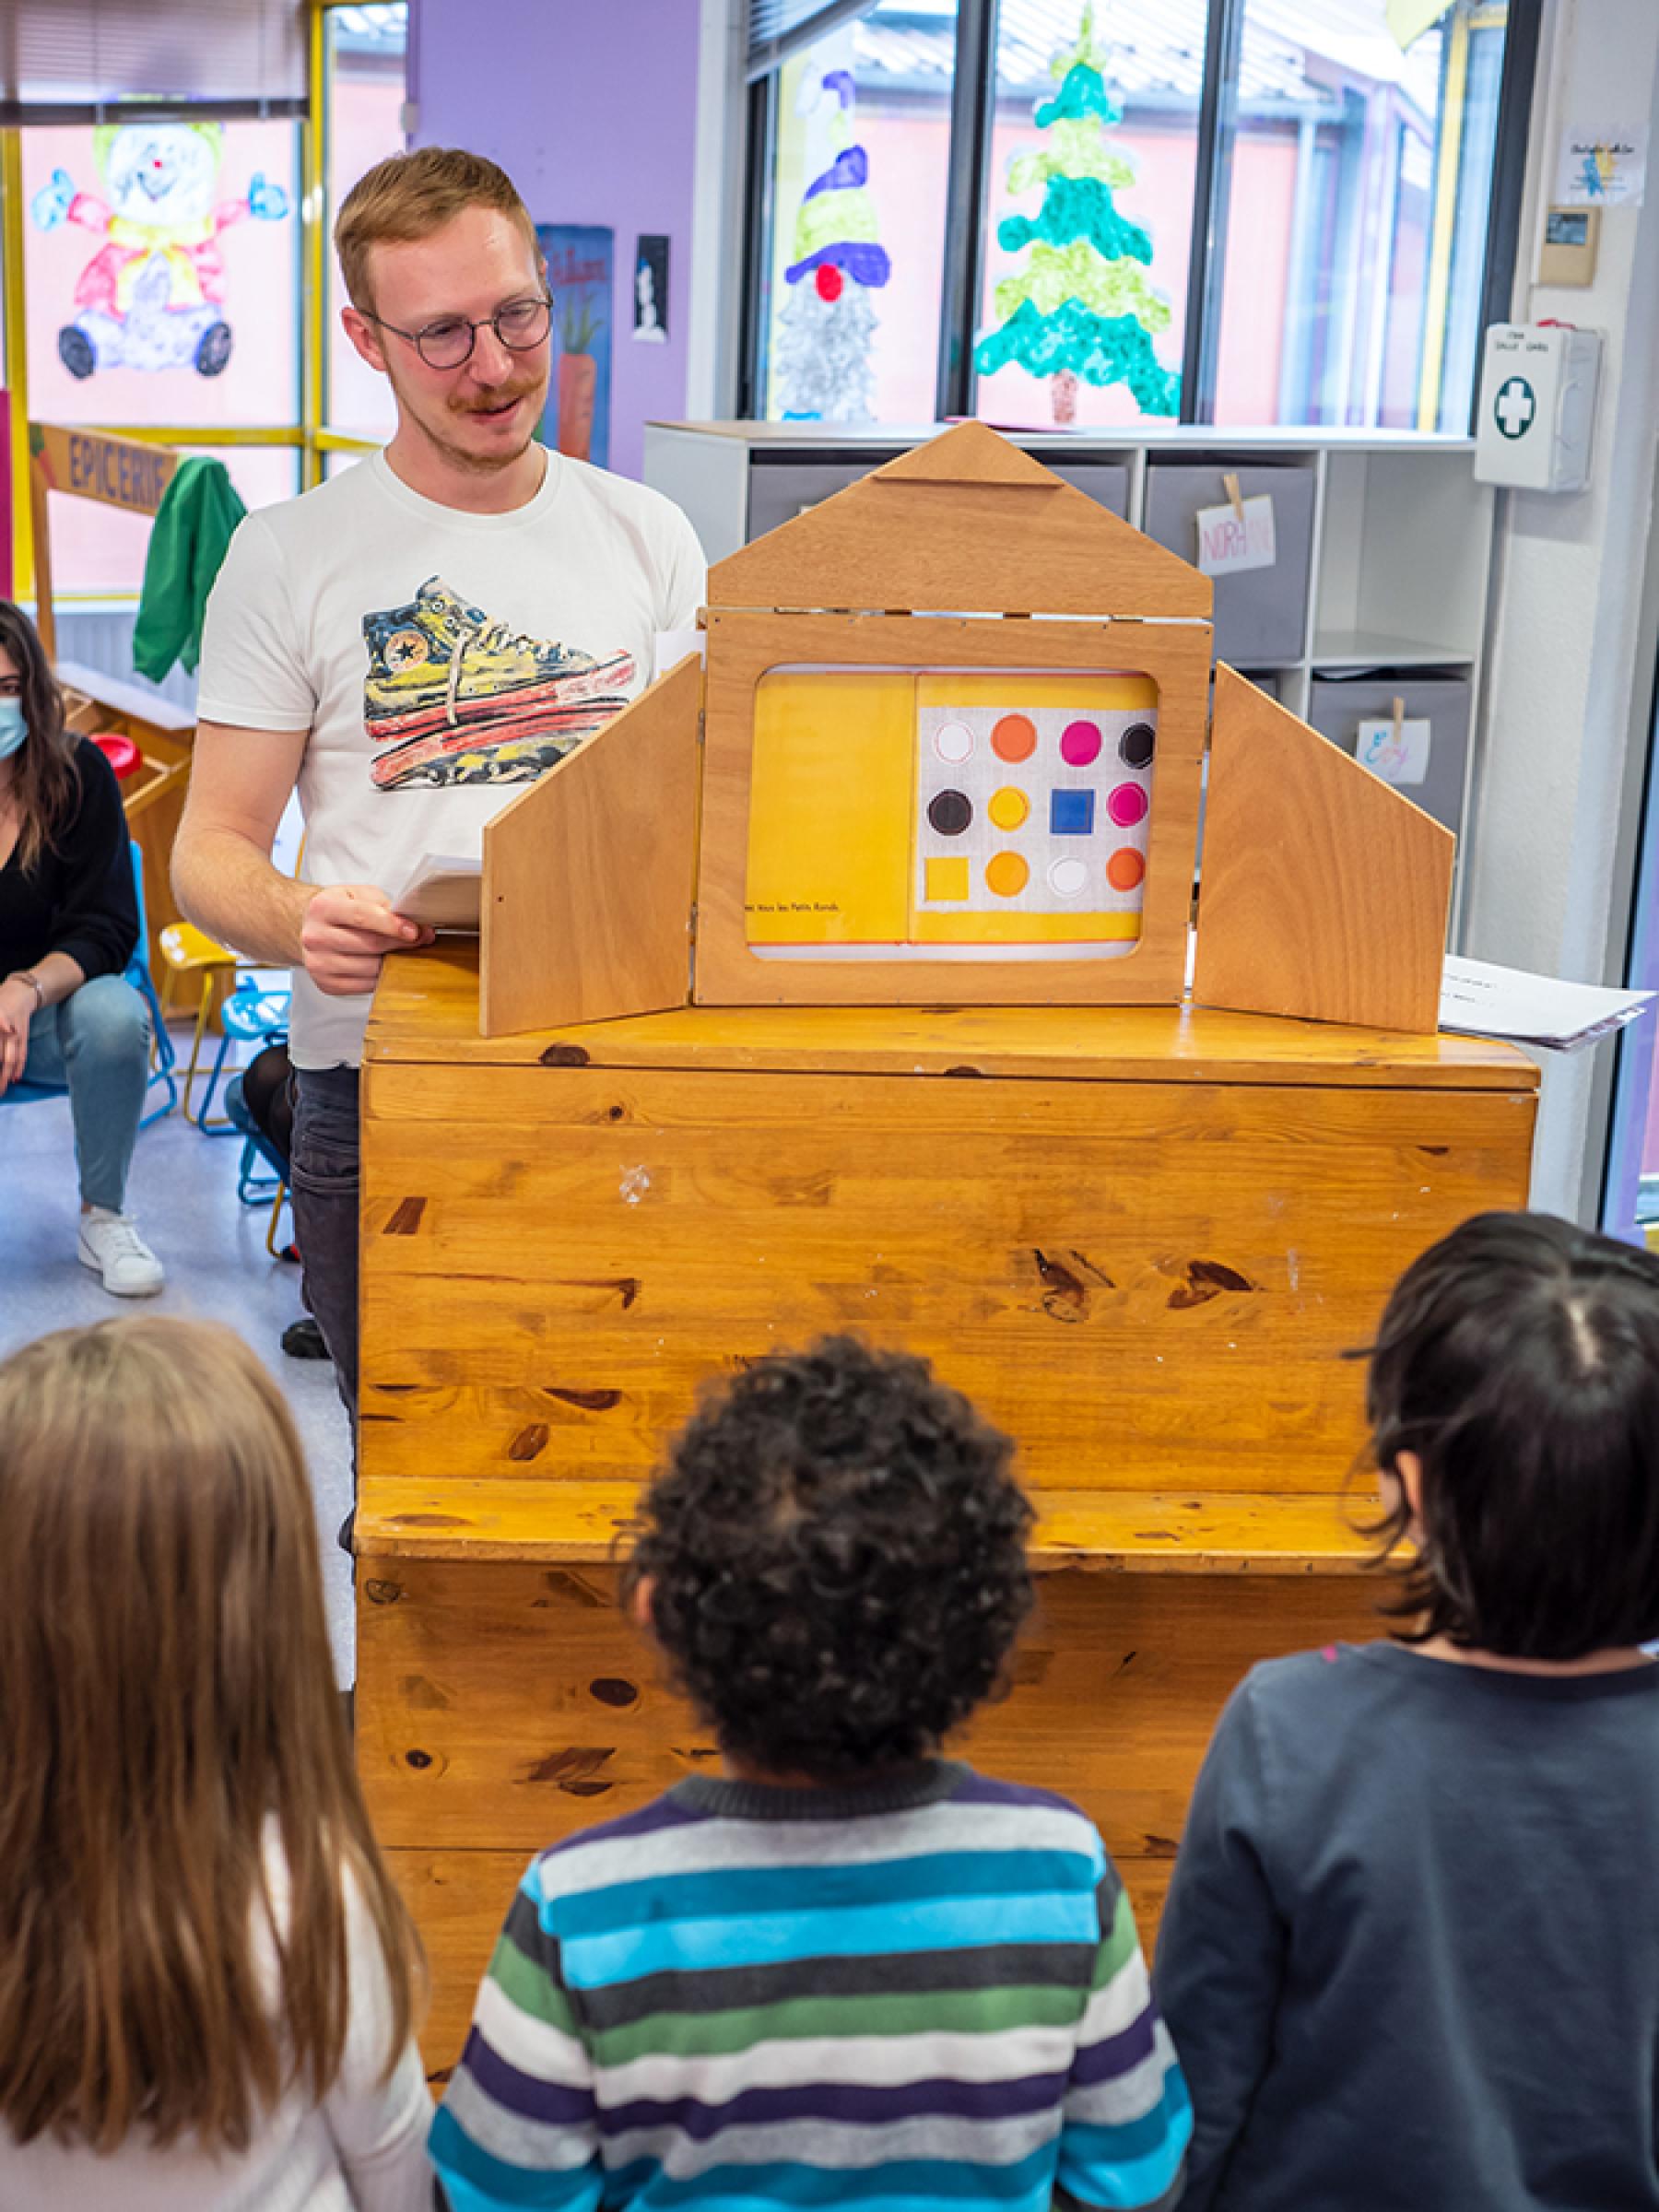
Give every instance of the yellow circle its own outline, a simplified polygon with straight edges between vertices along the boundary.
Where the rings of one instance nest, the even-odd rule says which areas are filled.
[[[1027,886],[1030,872],[1027,862],[1019,854],[1006,852],[994,854],[985,867],[986,886],[997,896],[1007,898],[1018,896]]]
[[[1008,786],[997,790],[990,799],[987,810],[991,820],[998,828],[1006,831],[1015,830],[1024,823],[1030,813],[1030,803],[1025,794],[1016,787]]]

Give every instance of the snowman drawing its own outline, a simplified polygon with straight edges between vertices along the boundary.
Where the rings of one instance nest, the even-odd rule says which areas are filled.
[[[31,201],[32,220],[44,232],[72,222],[106,241],[82,271],[75,290],[76,318],[59,331],[59,356],[72,375],[85,380],[98,369],[123,366],[151,371],[192,365],[203,376],[218,375],[229,359],[233,333],[225,314],[225,270],[218,241],[220,232],[242,219],[278,221],[288,213],[288,194],[256,171],[243,200],[216,200],[223,132],[218,124],[153,123],[100,126],[95,134],[96,157],[107,191],[107,200],[76,189],[67,170],[59,169]]]

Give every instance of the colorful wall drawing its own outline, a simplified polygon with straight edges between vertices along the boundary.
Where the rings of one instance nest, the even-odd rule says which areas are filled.
[[[789,292],[776,328],[774,371],[785,418],[860,420],[875,414],[871,349],[877,324],[869,294],[888,285],[892,272],[888,254],[878,240],[876,205],[868,187],[870,166],[867,148],[853,139],[854,82],[849,70],[839,68],[805,77],[797,99],[805,112],[827,111],[833,159],[806,186],[794,221],[794,258],[783,273]]]
[[[979,339],[975,365],[987,375],[1013,362],[1036,377],[1050,379],[1053,420],[1064,428],[1075,423],[1078,379],[1098,386],[1123,382],[1146,415],[1175,415],[1179,407],[1180,377],[1159,360],[1151,341],[1171,326],[1171,304],[1145,276],[1154,253],[1150,233],[1117,212],[1112,194],[1135,183],[1135,168],[1108,141],[1108,129],[1121,122],[1122,104],[1104,84],[1106,53],[1096,40],[1093,4],[1088,0],[1075,43],[1059,51],[1050,67],[1059,91],[1035,107],[1034,123],[1051,138],[1049,147],[1018,153],[1008,166],[1007,189],[1017,195],[1041,182],[1044,195],[1037,217],[1007,215],[998,226],[998,241],[1009,253],[1030,248],[1026,267],[996,284],[994,298],[1001,325]]]
[[[206,378],[224,371],[234,342],[219,234],[241,220],[279,221],[289,212],[288,193],[255,171],[244,198],[218,198],[224,132],[217,123],[148,123],[100,126],[93,137],[101,193],[78,189],[68,170],[59,167],[29,203],[33,222],[45,233],[70,223],[104,241],[81,270],[74,293],[75,316],[58,331],[58,355],[73,377],[85,381],[100,369],[125,367],[152,371],[189,366]]]
[[[613,303],[614,233],[610,228],[595,226],[537,225],[536,235],[546,259],[552,306],[553,364],[543,429],[544,441],[558,451],[601,466],[608,465]]]

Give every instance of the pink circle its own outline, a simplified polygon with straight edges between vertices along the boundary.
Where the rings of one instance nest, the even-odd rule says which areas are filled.
[[[1090,720],[1077,720],[1068,724],[1062,735],[1060,747],[1063,759],[1071,767],[1086,767],[1097,759],[1101,748],[1101,735],[1098,725]]]
[[[1148,802],[1144,790],[1136,784],[1125,782],[1115,787],[1107,800],[1107,810],[1113,823],[1122,828],[1131,827],[1141,821],[1147,813]]]

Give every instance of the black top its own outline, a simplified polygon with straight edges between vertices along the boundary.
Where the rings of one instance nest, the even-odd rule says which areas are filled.
[[[1659,1665],[1596,1676],[1543,1677],[1498,1673],[1373,1644],[1338,1646],[1255,1667],[1224,1712],[1195,1791],[1159,1936],[1155,1986],[1194,2100],[1186,2212],[1653,2212],[1659,2205]]]
[[[44,848],[32,870],[24,872],[16,848],[0,869],[0,977],[32,967],[51,952],[65,953],[79,964],[87,979],[123,972],[137,943],[138,923],[129,835],[116,777],[100,747],[85,737],[77,739],[75,758],[79,782],[79,801],[56,836],[55,846]]]

